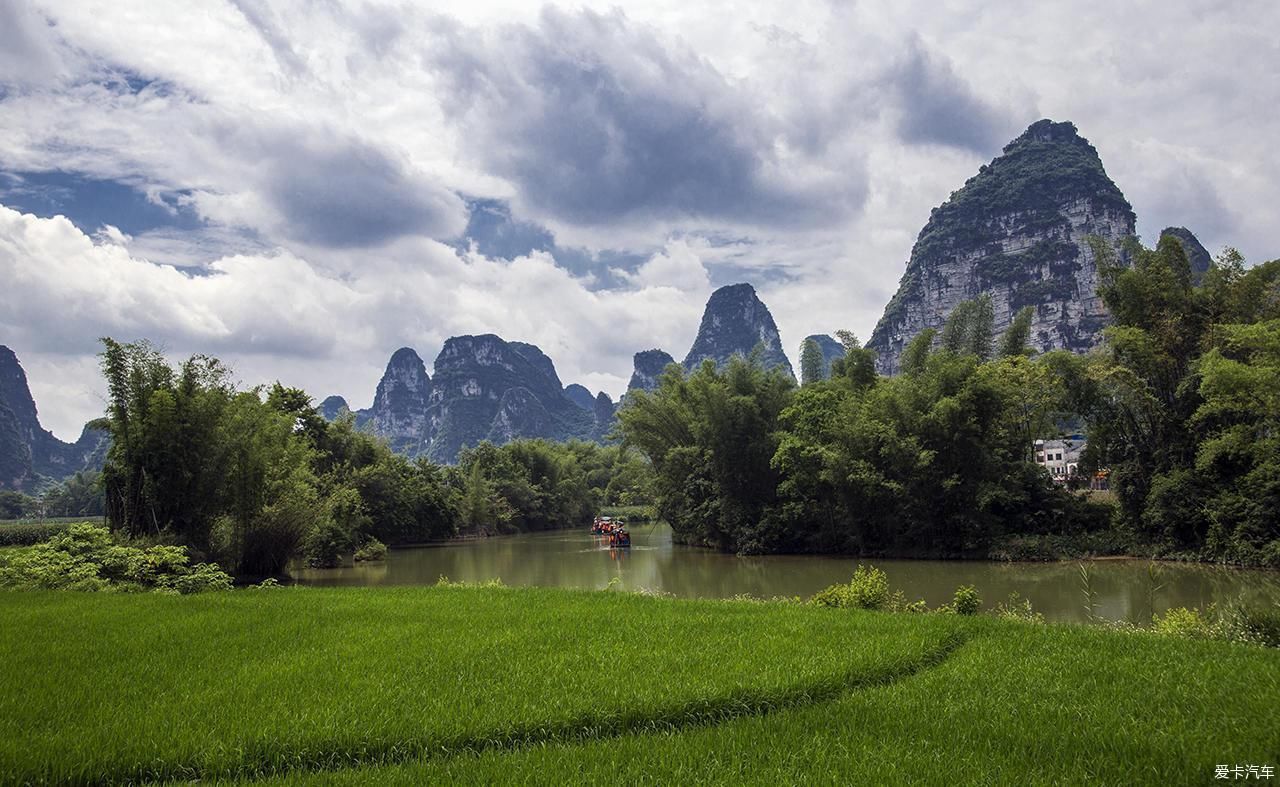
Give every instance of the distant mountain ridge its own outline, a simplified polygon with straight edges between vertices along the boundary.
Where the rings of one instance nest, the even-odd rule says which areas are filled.
[[[412,456],[422,455],[438,462],[453,463],[464,446],[473,446],[484,440],[500,444],[523,438],[600,440],[612,426],[614,407],[608,396],[594,397],[580,385],[563,388],[552,360],[534,344],[505,340],[493,334],[454,336],[445,342],[433,365],[434,375],[428,374],[424,363],[413,348],[401,348],[392,355],[380,381],[371,407],[355,412],[357,426],[386,439],[394,450]],[[336,418],[347,403],[339,397],[328,397],[321,409],[326,418]]]
[[[0,489],[18,489],[32,491],[42,483],[59,480],[82,470],[101,469],[110,439],[106,432],[86,425],[76,443],[65,443],[42,427],[25,373],[15,353],[8,346],[0,345]]]

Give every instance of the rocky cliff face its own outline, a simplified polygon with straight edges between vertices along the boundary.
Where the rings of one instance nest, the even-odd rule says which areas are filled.
[[[617,406],[607,394],[601,391],[594,400],[593,412],[597,439],[603,440],[614,424]]]
[[[518,437],[572,438],[593,439],[595,430],[593,416],[566,398],[549,360],[529,360],[528,344],[524,353],[498,336],[488,335],[454,337],[447,340],[435,363],[435,381],[429,412],[431,438],[428,454],[437,461],[453,461],[463,445],[474,445],[484,438],[502,443]]]
[[[1193,283],[1199,284],[1212,263],[1212,258],[1210,254],[1191,231],[1184,227],[1170,227],[1163,230],[1160,235],[1161,239],[1167,236],[1175,238],[1181,245],[1191,265]]]
[[[734,355],[748,356],[757,346],[761,348],[761,361],[766,368],[781,368],[794,379],[792,368],[783,350],[780,336],[772,316],[751,285],[743,283],[722,287],[714,292],[708,300],[695,341],[683,363],[686,370],[692,370],[707,358],[722,366]]]
[[[658,379],[667,366],[676,362],[668,353],[658,349],[652,349],[635,353],[633,360],[633,373],[630,379],[627,390],[654,390],[658,385]]]
[[[432,382],[421,359],[413,349],[405,347],[397,350],[391,357],[377,388],[372,406],[362,413],[361,423],[376,434],[387,439],[393,450],[411,455],[422,453],[426,449],[428,430],[428,409],[433,389]]]
[[[434,377],[428,375],[421,359],[412,349],[402,348],[393,355],[378,387],[373,406],[356,414],[359,427],[388,440],[394,450],[411,456],[424,455],[438,462],[454,462],[462,447],[488,440],[499,444],[522,438],[596,439],[600,431],[596,426],[595,399],[584,388],[585,402],[575,403],[562,387],[553,363],[536,345],[506,341],[496,335],[458,336],[447,340],[434,363]],[[346,405],[339,397],[331,397],[322,403],[321,410],[327,419]]]
[[[535,345],[523,342],[512,341],[507,344],[526,359],[558,388],[562,388],[562,384],[551,358],[546,355],[540,348]]]
[[[581,385],[575,383],[565,387],[564,392],[565,397],[579,407],[585,410],[593,410],[595,403],[595,398],[588,389]]]
[[[1040,120],[1031,126],[932,213],[916,242],[900,284],[866,346],[878,351],[878,369],[885,374],[897,373],[902,348],[924,328],[940,328],[955,305],[986,291],[993,298],[996,334],[1006,329],[1016,311],[1027,305],[1035,307],[1030,343],[1042,351],[1060,348],[1081,352],[1098,344],[1108,315],[1097,293],[1098,273],[1087,237],[1096,235],[1112,246],[1135,232],[1135,216],[1127,200],[1106,174],[1096,150],[1078,134],[1074,124]]]
[[[82,470],[101,469],[109,442],[106,432],[86,426],[75,444],[63,442],[41,426],[25,373],[16,355],[10,348],[0,345],[0,488],[29,489],[44,480],[60,480]]]
[[[828,335],[811,335],[805,338],[805,342],[811,339],[817,343],[823,355],[824,367],[824,376],[830,377],[831,365],[834,360],[845,356],[844,346],[836,339]]]

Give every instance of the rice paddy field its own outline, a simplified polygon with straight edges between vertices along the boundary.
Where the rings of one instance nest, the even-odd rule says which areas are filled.
[[[1210,782],[1218,765],[1280,765],[1280,650],[1065,626],[1042,626],[986,618],[878,613],[747,602],[677,600],[608,592],[499,588],[396,588],[247,590],[191,596],[0,592],[0,783],[234,782],[291,784],[476,783],[1079,783],[1173,784]]]

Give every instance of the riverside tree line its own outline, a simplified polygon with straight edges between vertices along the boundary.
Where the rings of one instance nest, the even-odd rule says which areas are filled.
[[[1097,243],[1102,297],[1113,317],[1104,346],[1084,357],[1059,350],[1036,356],[1027,348],[1032,311],[1022,310],[1000,338],[993,335],[991,302],[984,297],[957,306],[941,332],[925,331],[908,345],[898,377],[878,377],[873,353],[843,332],[844,354],[825,376],[818,347],[802,348],[802,386],[743,357],[718,370],[711,362],[687,374],[673,365],[654,391],[633,393],[620,413],[620,434],[652,460],[657,509],[683,540],[744,553],[784,551],[982,556],[1011,535],[1075,538],[1102,533],[1167,555],[1280,567],[1280,260],[1246,270],[1234,250],[1224,254],[1197,285],[1181,245],[1167,237],[1153,250],[1133,242],[1123,249],[1128,265]],[[1032,459],[1032,441],[1082,420],[1090,436],[1082,471],[1108,470],[1117,505],[1097,503],[1055,485]]]
[[[587,520],[600,504],[634,504],[646,483],[647,463],[632,450],[577,442],[522,441],[500,447],[484,444],[464,452],[456,466],[445,467],[395,454],[381,440],[357,430],[351,416],[326,423],[304,391],[279,385],[240,391],[232,382],[228,368],[212,357],[194,356],[175,369],[148,343],[123,344],[106,338],[102,365],[110,394],[106,424],[113,438],[101,479],[111,529],[133,538],[175,542],[241,576],[280,575],[299,554],[316,566],[334,565],[356,550],[448,538],[463,532],[494,533],[543,529]]]

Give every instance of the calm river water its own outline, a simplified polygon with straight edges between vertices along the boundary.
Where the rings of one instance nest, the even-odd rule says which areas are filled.
[[[957,585],[974,584],[988,607],[1016,592],[1052,621],[1086,621],[1086,602],[1078,563],[1006,563],[963,561],[893,560],[790,556],[739,557],[673,543],[669,527],[640,525],[633,530],[633,547],[614,551],[584,530],[529,534],[393,550],[386,561],[331,569],[304,569],[293,572],[299,583],[313,585],[433,585],[443,576],[455,581],[481,582],[499,578],[505,584],[602,589],[614,581],[621,590],[656,590],[684,597],[726,598],[745,593],[756,597],[807,596],[835,582],[847,581],[859,562],[877,566],[887,573],[891,588],[904,590],[909,600],[922,598],[932,607],[949,601]],[[1261,605],[1280,603],[1280,573],[1130,560],[1101,560],[1086,563],[1097,614],[1108,619],[1149,622],[1151,614],[1176,606],[1201,606],[1238,601]]]

